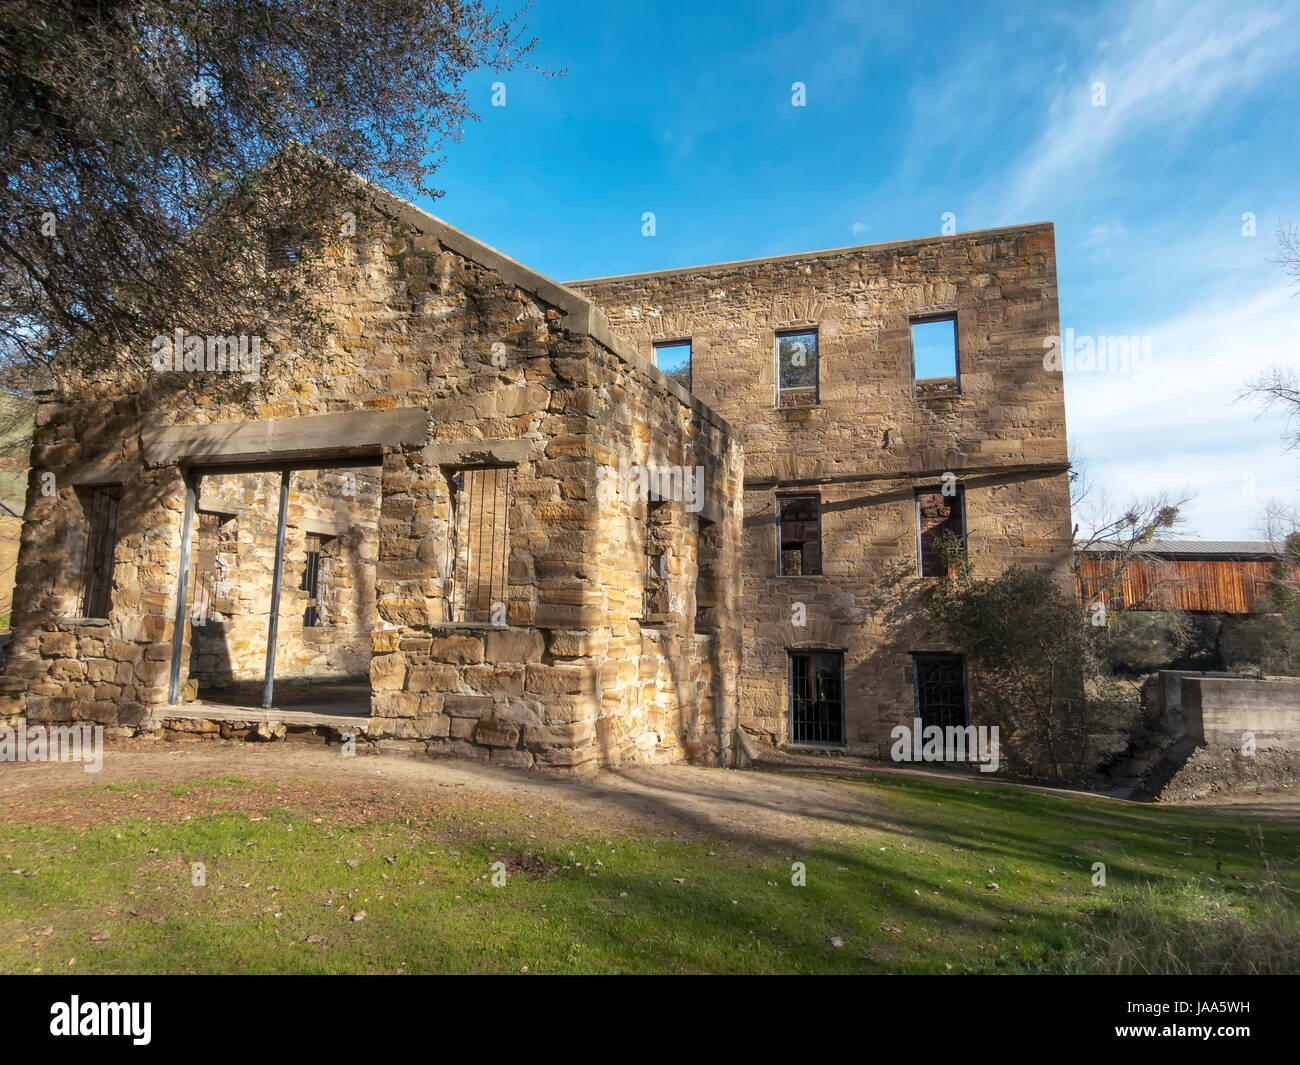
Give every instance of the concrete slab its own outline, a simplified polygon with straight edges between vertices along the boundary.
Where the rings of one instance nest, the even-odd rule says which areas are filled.
[[[365,728],[370,719],[368,712],[363,714],[341,712],[336,704],[323,703],[318,706],[309,705],[293,709],[265,709],[233,707],[226,704],[193,702],[180,705],[160,708],[155,714],[160,722],[171,720],[206,720],[237,724],[275,724]]]

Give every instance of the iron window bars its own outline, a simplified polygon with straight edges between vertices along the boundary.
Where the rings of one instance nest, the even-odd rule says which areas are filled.
[[[968,722],[968,706],[965,659],[959,655],[931,654],[915,654],[914,658],[916,713],[924,728],[935,725],[945,729],[952,726],[965,727]]]
[[[835,652],[801,653],[790,652],[789,658],[790,726],[791,743],[800,744],[844,745],[843,654]]]
[[[121,486],[97,486],[81,495],[86,517],[86,531],[82,554],[83,568],[79,593],[79,616],[83,618],[107,618],[111,605],[111,593]]]
[[[449,475],[452,505],[448,602],[452,621],[504,624],[509,549],[507,521],[510,497],[511,467],[476,467],[457,470]]]

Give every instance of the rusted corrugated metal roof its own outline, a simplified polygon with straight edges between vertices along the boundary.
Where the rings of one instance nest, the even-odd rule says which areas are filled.
[[[1283,544],[1264,541],[1227,541],[1155,540],[1137,547],[1137,552],[1158,557],[1188,557],[1253,558],[1265,559],[1278,557],[1282,550]],[[1122,545],[1116,542],[1100,541],[1088,549],[1090,553],[1104,554],[1120,550]]]

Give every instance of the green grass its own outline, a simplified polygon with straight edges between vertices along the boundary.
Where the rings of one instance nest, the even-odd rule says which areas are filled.
[[[1239,811],[1131,806],[957,783],[888,777],[835,785],[868,793],[880,806],[878,820],[832,825],[832,836],[793,848],[747,837],[681,841],[648,831],[611,835],[499,799],[487,806],[436,788],[429,803],[342,810],[325,799],[311,809],[277,800],[274,786],[218,777],[186,781],[165,791],[201,803],[202,813],[152,819],[128,813],[78,827],[11,820],[0,826],[0,970],[8,972],[521,972],[773,972],[1294,971],[1300,967],[1296,907],[1300,833],[1292,823],[1258,832]],[[76,796],[123,805],[162,797],[149,781],[84,788]],[[506,885],[493,886],[491,864],[506,861]],[[206,886],[191,885],[191,862],[206,866]],[[793,862],[806,865],[807,886],[791,885]],[[1094,862],[1105,862],[1107,887],[1092,886]]]

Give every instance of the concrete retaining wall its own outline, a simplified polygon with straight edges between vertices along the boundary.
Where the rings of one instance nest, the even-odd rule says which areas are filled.
[[[1179,675],[1178,680],[1179,701],[1188,734],[1208,745],[1242,748],[1245,733],[1252,733],[1257,748],[1275,748],[1300,752],[1300,678],[1255,678],[1207,675]]]

